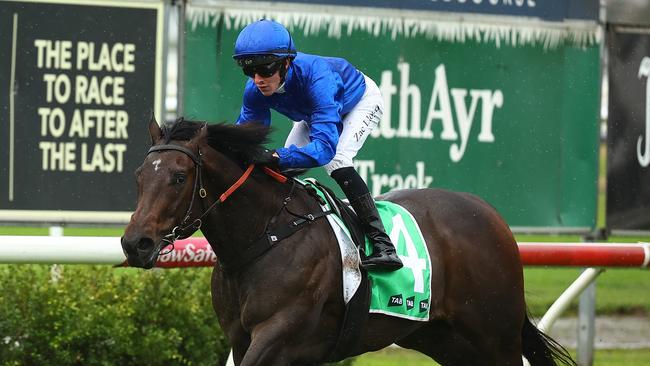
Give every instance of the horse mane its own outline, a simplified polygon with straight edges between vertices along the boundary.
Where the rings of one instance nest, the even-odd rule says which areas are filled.
[[[238,162],[247,161],[251,153],[269,141],[269,136],[271,132],[271,128],[258,123],[252,122],[238,125],[223,123],[208,124],[208,145]],[[162,126],[162,135],[166,145],[172,140],[179,141],[188,141],[192,139],[207,122],[187,120],[181,117],[175,121]]]

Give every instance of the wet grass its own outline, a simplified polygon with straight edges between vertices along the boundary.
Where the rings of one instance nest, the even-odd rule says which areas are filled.
[[[395,347],[391,347],[379,351],[365,354],[356,358],[352,366],[402,366],[406,365],[410,366],[439,365],[428,357],[417,352]]]
[[[125,227],[105,228],[79,227],[64,227],[64,234],[67,236],[97,236],[118,237],[122,236]],[[5,226],[0,226],[0,235],[10,235],[33,236],[45,236],[49,235],[49,227]]]
[[[615,366],[650,365],[650,349],[641,349],[637,350],[597,350],[594,357],[594,366]]]
[[[356,358],[352,366],[401,366],[405,365],[412,366],[426,366],[439,365],[428,357],[416,352],[404,349],[391,347],[383,350],[363,355]],[[633,350],[596,350],[594,357],[594,366],[631,366],[650,365],[650,349],[635,349]],[[575,350],[570,350],[575,360],[576,355]]]
[[[596,285],[596,314],[601,315],[650,314],[650,294],[647,290],[650,286],[650,274],[648,270],[632,269],[608,269],[597,278]],[[524,270],[526,291],[526,300],[531,313],[536,317],[541,317],[557,298],[577,277],[581,273],[581,269],[551,268],[527,268]],[[577,314],[578,301],[575,300],[564,315],[573,315]]]

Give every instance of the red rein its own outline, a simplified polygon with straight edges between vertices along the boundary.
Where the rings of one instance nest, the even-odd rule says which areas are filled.
[[[219,201],[223,202],[235,191],[247,180],[255,166],[254,164],[250,164],[247,168],[241,177],[230,187],[220,196]],[[276,180],[281,183],[286,183],[287,179],[284,175],[266,166],[263,167],[264,172]]]

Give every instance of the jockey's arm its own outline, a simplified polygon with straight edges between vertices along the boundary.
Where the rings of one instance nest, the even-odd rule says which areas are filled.
[[[340,100],[340,95],[339,91],[342,83],[339,77],[328,67],[322,67],[314,68],[315,71],[311,74],[306,90],[307,97],[311,102],[311,114],[308,122],[310,130],[309,135],[310,143],[302,147],[293,145],[287,148],[277,149],[280,160],[281,169],[294,168],[309,168],[326,165],[334,158],[339,140],[339,136],[343,127],[341,123],[341,113],[343,106]],[[325,61],[319,60],[323,65]]]
[[[338,123],[334,122],[319,122],[310,124],[310,143],[302,147],[297,147],[296,145],[292,145],[287,148],[280,148],[276,150],[280,159],[279,164],[281,169],[296,168],[309,168],[322,166],[330,162],[335,154],[339,136]]]

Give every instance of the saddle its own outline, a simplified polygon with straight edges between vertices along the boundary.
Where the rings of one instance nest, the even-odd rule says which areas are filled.
[[[334,214],[338,215],[348,229],[351,237],[355,245],[359,250],[361,255],[365,254],[365,237],[362,229],[360,220],[349,204],[338,198],[332,190],[315,179],[309,179],[308,182],[314,186],[309,185],[305,186],[307,190],[314,189],[312,195],[317,194],[314,187],[316,187],[322,192],[325,202],[329,205],[330,209]]]
[[[361,282],[356,292],[347,304],[344,317],[336,344],[331,354],[327,359],[327,362],[335,362],[354,355],[354,350],[358,344],[367,322],[370,303],[370,293],[371,287],[367,271],[360,267],[361,276]],[[316,180],[310,179],[309,183],[320,190],[322,196],[329,206],[331,211],[337,214],[348,229],[352,240],[362,256],[364,255],[365,239],[358,217],[348,204],[337,197],[332,190]],[[317,195],[316,189],[309,185],[305,185],[306,189],[314,189],[311,195]]]

